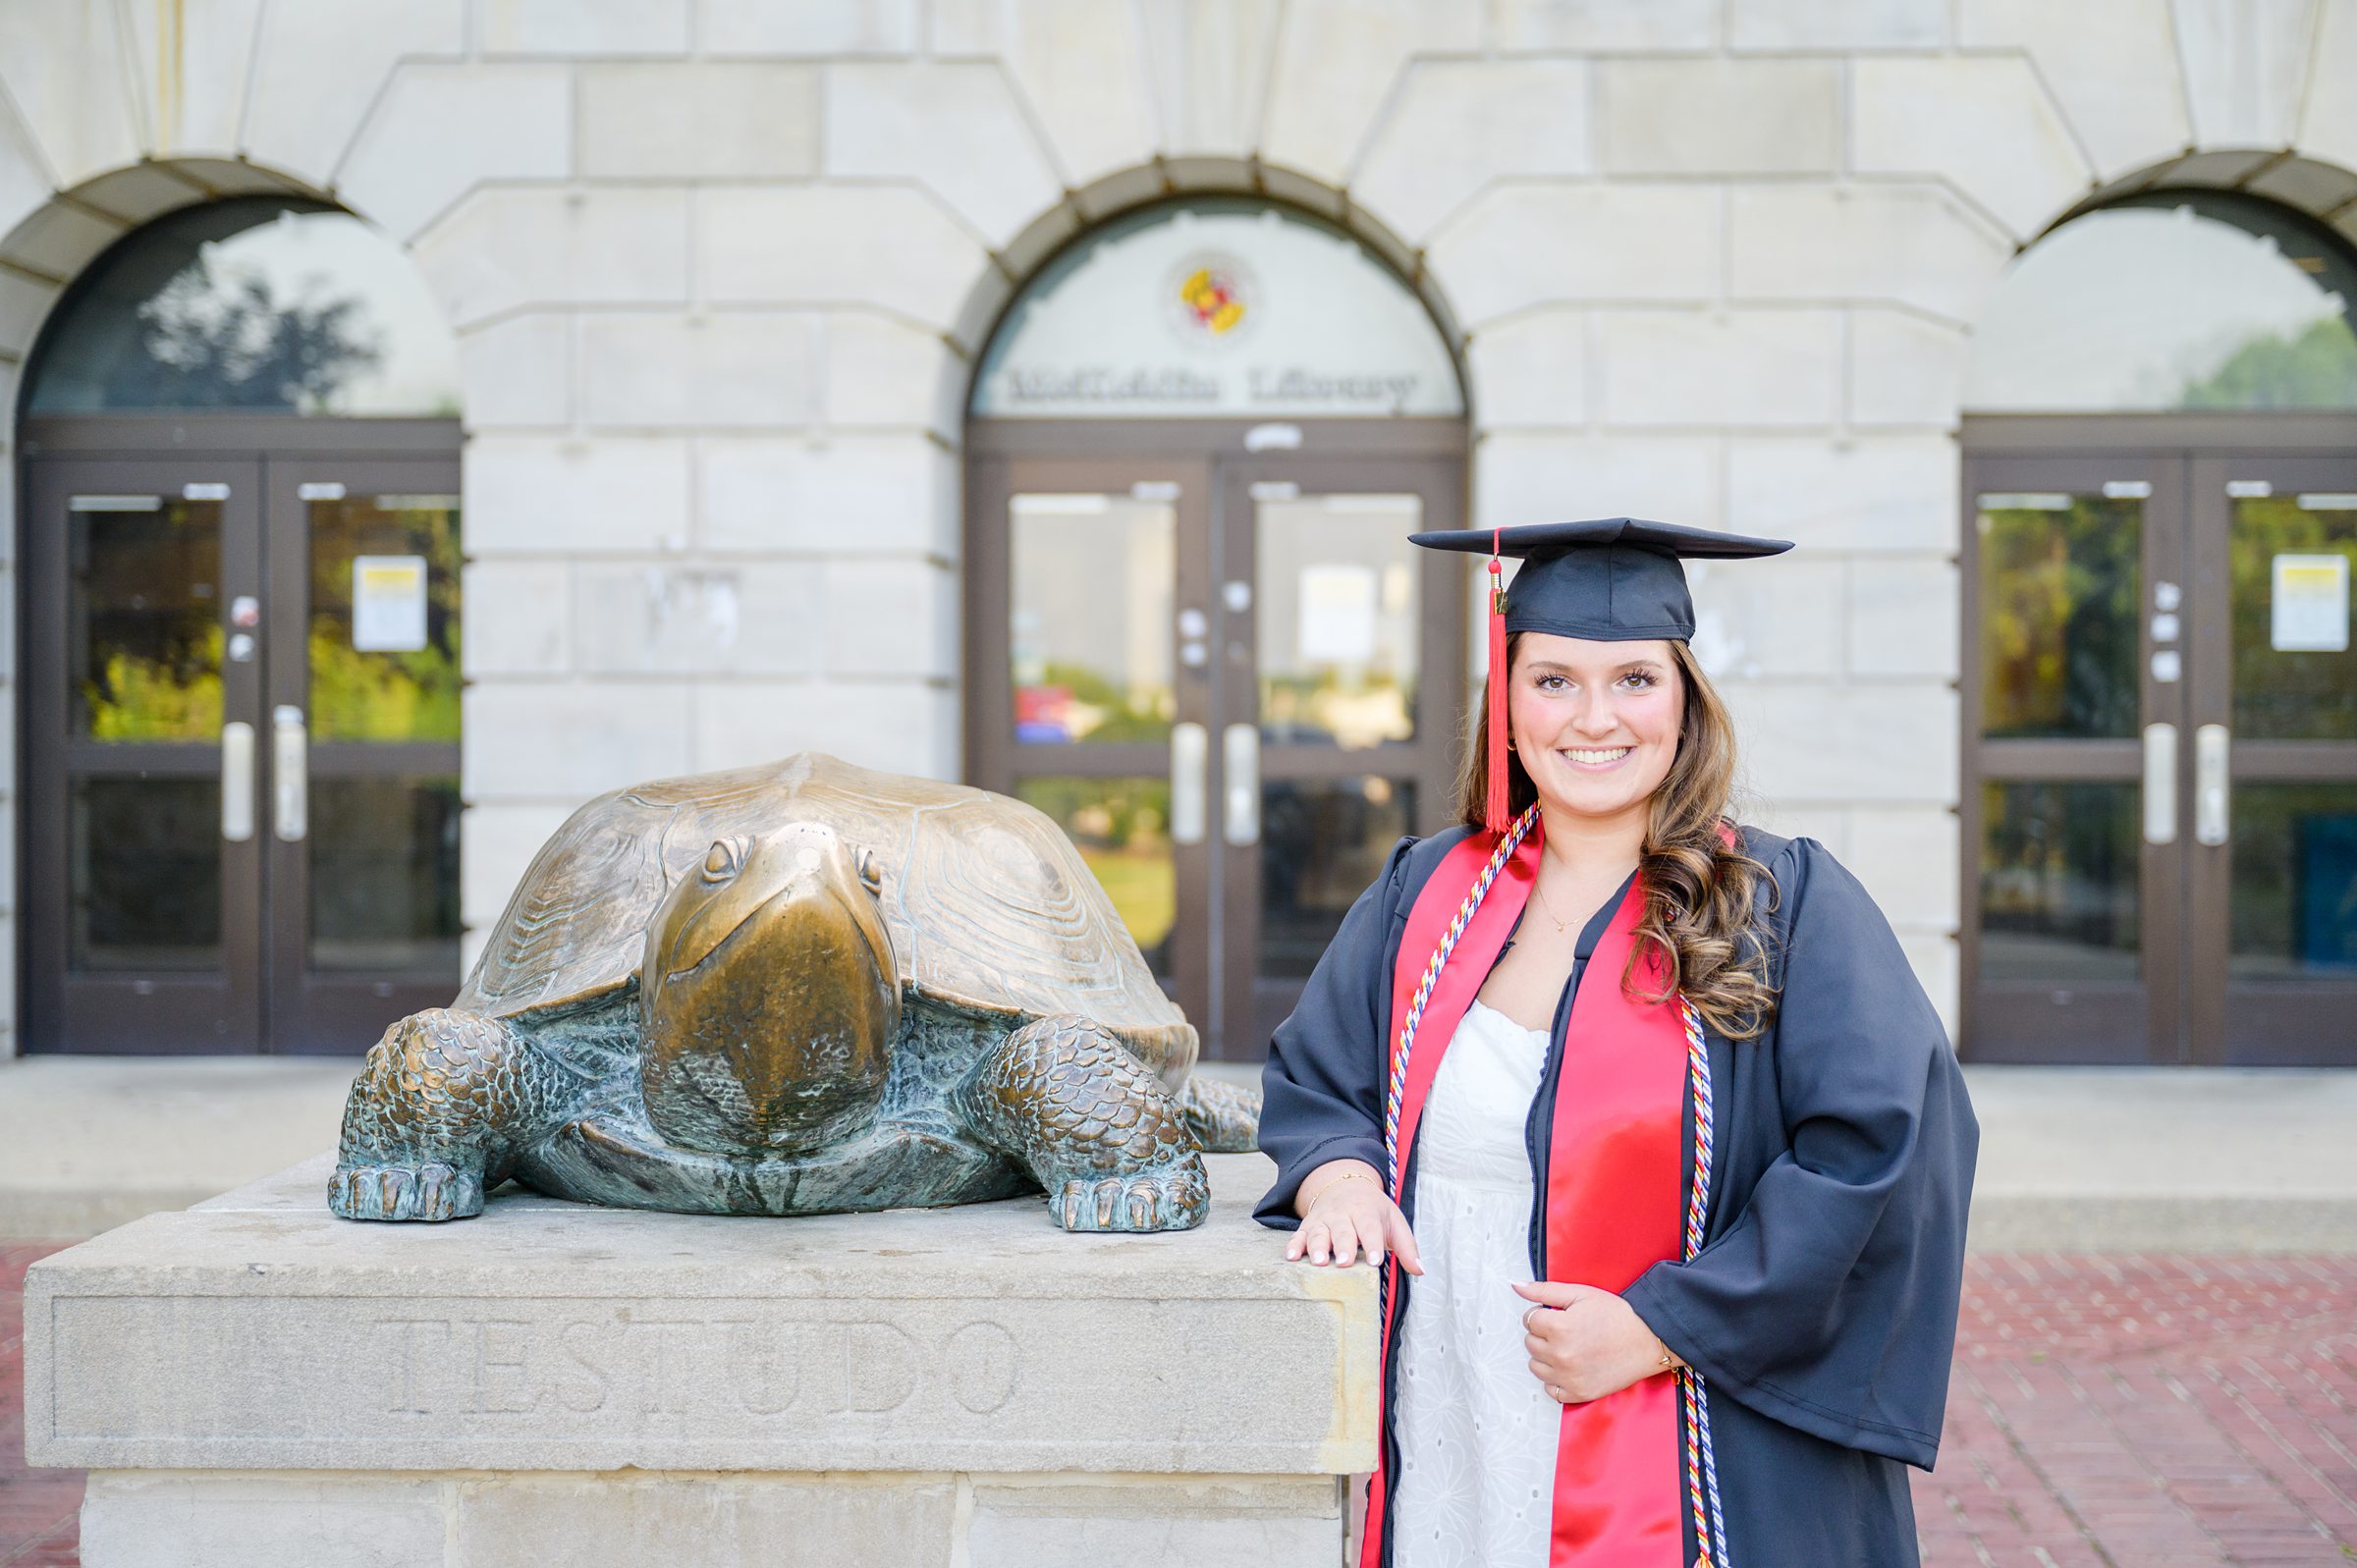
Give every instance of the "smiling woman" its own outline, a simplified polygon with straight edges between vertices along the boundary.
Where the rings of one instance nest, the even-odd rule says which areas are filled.
[[[1401,843],[1351,911],[1271,1048],[1260,1140],[1281,1170],[1257,1215],[1293,1235],[1288,1258],[1386,1267],[1382,1468],[1370,1485],[1365,1568],[1599,1562],[1884,1568],[1917,1561],[1902,1463],[1928,1468],[1939,1444],[1977,1129],[1945,1033],[1878,908],[1822,845],[1736,825],[1726,815],[1736,758],[1730,718],[1687,646],[1695,623],[1680,558],[1767,556],[1790,545],[1631,518],[1413,536],[1426,546],[1525,559],[1510,588],[1492,594],[1492,668],[1453,831]]]

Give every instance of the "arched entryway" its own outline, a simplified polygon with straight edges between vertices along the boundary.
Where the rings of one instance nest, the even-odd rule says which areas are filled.
[[[1977,1060],[2357,1064],[2357,658],[2349,644],[2350,576],[2357,553],[2357,259],[2323,222],[2247,190],[2172,188],[2120,192],[2061,224],[2019,257],[1982,314],[1966,394],[1964,492],[1965,1037]]]
[[[459,442],[456,342],[406,255],[358,219],[318,201],[265,195],[188,205],[129,233],[87,265],[55,307],[27,364],[19,406],[25,958],[25,1048],[32,1052],[357,1053],[397,1014],[447,1000],[459,978]]]
[[[972,781],[1042,806],[1078,841],[1156,970],[1219,1055],[1258,1055],[1347,909],[1401,834],[1431,832],[1451,818],[1451,757],[1464,698],[1464,568],[1409,547],[1410,530],[1461,526],[1467,439],[1462,386],[1451,343],[1430,309],[1361,236],[1293,208],[1258,199],[1210,195],[1150,205],[1103,223],[1052,256],[1015,296],[991,337],[972,386],[966,430],[966,769]]]

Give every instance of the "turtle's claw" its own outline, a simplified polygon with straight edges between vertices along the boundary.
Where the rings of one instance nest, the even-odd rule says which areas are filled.
[[[1202,1222],[1208,1208],[1208,1186],[1200,1160],[1192,1155],[1172,1165],[1116,1176],[1080,1176],[1066,1181],[1049,1206],[1052,1220],[1067,1231],[1142,1232],[1187,1229]]]
[[[354,1165],[338,1167],[329,1184],[329,1207],[336,1216],[352,1219],[441,1221],[479,1215],[485,1203],[480,1175],[435,1161],[416,1164]]]

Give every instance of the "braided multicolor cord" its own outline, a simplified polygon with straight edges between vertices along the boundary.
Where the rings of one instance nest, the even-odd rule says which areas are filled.
[[[1535,801],[1508,827],[1434,950],[1415,991],[1393,1051],[1387,1093],[1384,1129],[1387,1182],[1396,1201],[1402,1197],[1398,1145],[1399,1118],[1411,1049],[1425,1006],[1446,964],[1498,875],[1537,820],[1540,808]]]
[[[1386,1178],[1397,1200],[1399,1195],[1398,1119],[1414,1038],[1429,998],[1447,962],[1497,877],[1535,822],[1539,807],[1534,803],[1507,829],[1438,944],[1420,979],[1393,1050],[1385,1112]],[[1728,1568],[1724,1518],[1709,1424],[1704,1376],[1688,1366],[1677,1373],[1686,1414],[1686,1468],[1691,1507],[1698,1539],[1697,1568]],[[1676,999],[1684,1027],[1694,1117],[1694,1163],[1685,1215],[1683,1258],[1690,1261],[1702,1249],[1713,1148],[1712,1085],[1707,1046],[1700,1017],[1682,995]],[[1387,1322],[1390,1309],[1388,1270],[1383,1310]]]
[[[1705,1379],[1688,1366],[1678,1371],[1686,1417],[1686,1466],[1690,1502],[1698,1539],[1697,1568],[1727,1568],[1723,1511],[1710,1433]],[[1713,1149],[1712,1088],[1707,1047],[1699,1015],[1681,994],[1677,999],[1685,1030],[1694,1119],[1693,1142],[1693,1173],[1686,1210],[1683,1255],[1688,1262],[1702,1250]]]

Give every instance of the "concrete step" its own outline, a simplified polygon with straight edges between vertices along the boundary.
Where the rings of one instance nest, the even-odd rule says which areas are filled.
[[[335,1145],[346,1092],[358,1066],[353,1059],[245,1056],[135,1057],[34,1055],[0,1064],[0,1238],[83,1238],[154,1212],[181,1210]]]
[[[1977,1251],[2357,1252],[2357,1072],[2343,1070],[1976,1066],[1965,1071],[1983,1135],[1970,1236]]]
[[[2119,1069],[1971,1066],[1966,1075],[1984,1132],[1970,1238],[1979,1251],[2357,1252],[2357,1072],[2309,1070]],[[125,1058],[35,1056],[0,1065],[0,1238],[84,1237],[155,1211],[179,1210],[332,1147],[355,1061],[257,1057]],[[1207,1069],[1231,1081],[1257,1082],[1256,1068],[1220,1062]]]

